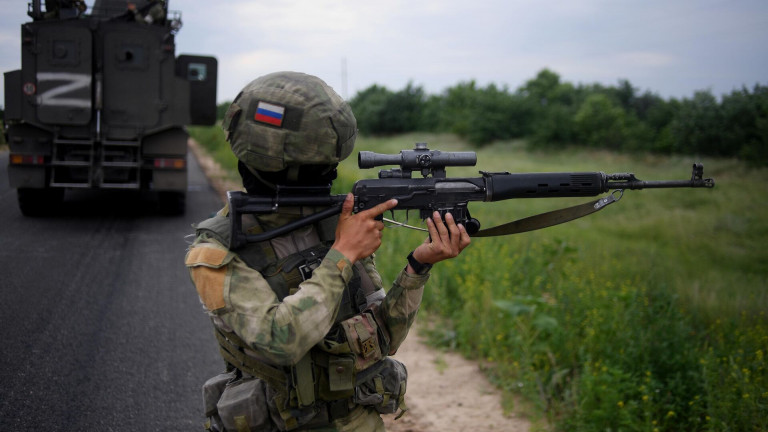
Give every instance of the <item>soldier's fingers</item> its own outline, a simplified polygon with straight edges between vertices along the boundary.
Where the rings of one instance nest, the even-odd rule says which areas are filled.
[[[427,218],[426,223],[427,221],[427,228],[429,235],[429,236],[425,241],[425,243],[429,243],[431,239],[439,238],[439,234],[432,218]]]
[[[341,215],[344,216],[350,216],[354,208],[354,196],[352,193],[348,193],[342,205]]]
[[[454,251],[458,247],[460,239],[460,231],[456,223],[452,214],[447,212],[446,217],[446,225],[449,231],[451,244],[454,248]]]
[[[458,227],[460,231],[460,240],[459,249],[460,251],[466,248],[471,242],[471,238],[466,230],[466,229],[463,224],[459,224]]]
[[[449,238],[445,239],[443,247],[443,251],[446,257],[456,257],[460,252],[461,236],[461,232],[454,219],[452,214],[448,213],[445,217],[445,224],[449,233]]]
[[[365,214],[366,217],[374,218],[375,217],[382,214],[388,210],[392,209],[396,207],[398,203],[396,199],[391,199],[382,203],[381,203],[374,207],[359,213],[361,214]]]
[[[440,241],[444,243],[449,241],[449,232],[439,212],[435,211],[433,215],[433,220],[437,229],[438,233],[439,233]],[[433,239],[434,242],[434,236]]]

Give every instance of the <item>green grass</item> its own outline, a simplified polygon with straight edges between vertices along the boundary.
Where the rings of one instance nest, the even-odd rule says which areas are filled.
[[[230,170],[237,175],[237,160],[225,139],[224,131],[218,126],[205,127],[201,126],[191,126],[187,128],[190,135],[225,169]]]
[[[706,175],[716,178],[716,188],[627,191],[621,201],[592,216],[544,230],[501,238],[475,239],[459,258],[436,265],[423,300],[424,317],[435,321],[431,340],[485,362],[489,376],[508,396],[521,395],[557,429],[572,431],[676,431],[680,430],[747,431],[768,429],[768,372],[765,357],[768,346],[768,251],[768,169],[754,170],[732,160],[627,155],[598,151],[528,152],[522,142],[504,142],[478,150],[478,167],[449,169],[449,176],[477,176],[477,170],[518,172],[577,171],[633,172],[641,179],[688,179],[692,161],[703,161]],[[590,200],[583,198],[524,200],[469,204],[472,213],[485,227]],[[377,253],[377,265],[386,281],[403,267],[407,253],[423,240],[423,233],[398,228],[386,229],[383,244]],[[356,149],[392,154],[425,140],[433,150],[472,150],[452,135],[411,134],[389,138],[360,138]],[[355,155],[341,164],[334,192],[346,193],[358,177],[375,177],[378,170],[358,170]]]

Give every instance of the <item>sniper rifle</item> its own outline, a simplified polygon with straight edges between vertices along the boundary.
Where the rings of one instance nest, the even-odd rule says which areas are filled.
[[[393,210],[419,210],[421,220],[431,217],[435,210],[443,216],[450,212],[457,224],[461,222],[472,237],[484,237],[506,235],[535,230],[563,223],[594,213],[619,200],[625,190],[664,188],[714,188],[715,182],[710,178],[703,178],[703,164],[694,163],[690,180],[652,181],[639,180],[633,173],[573,172],[527,173],[491,172],[480,171],[481,177],[461,178],[446,177],[446,166],[475,166],[477,158],[475,152],[446,152],[428,149],[426,143],[416,143],[414,150],[403,150],[398,154],[381,154],[362,150],[358,156],[358,166],[364,169],[395,164],[400,167],[380,171],[377,179],[364,179],[356,182],[352,190],[355,199],[354,212],[365,210],[393,198],[399,202]],[[233,191],[227,193],[231,222],[231,248],[236,249],[248,243],[265,241],[340,213],[346,195],[330,195],[330,185],[319,187],[296,187],[278,186],[274,195],[265,196]],[[469,214],[468,203],[472,200],[489,202],[522,198],[580,197],[595,196],[611,191],[607,196],[579,205],[533,216],[480,231],[480,222]],[[247,234],[242,231],[242,214],[274,214],[281,206],[296,207],[328,207],[323,210],[277,228],[260,234]],[[422,178],[413,178],[413,171],[420,171]],[[402,223],[384,218],[388,222],[412,228]]]

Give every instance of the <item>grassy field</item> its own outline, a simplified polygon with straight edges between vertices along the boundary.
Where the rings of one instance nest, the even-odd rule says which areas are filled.
[[[433,321],[432,341],[482,361],[490,377],[509,395],[522,394],[556,429],[572,431],[676,431],[683,430],[746,431],[768,430],[768,372],[765,357],[768,346],[768,250],[768,170],[748,170],[743,164],[730,160],[659,157],[579,150],[551,153],[528,152],[522,142],[504,142],[478,150],[478,167],[449,169],[449,176],[477,176],[477,170],[520,172],[571,171],[633,172],[643,180],[689,178],[692,161],[704,162],[705,175],[717,179],[714,190],[692,189],[627,191],[619,202],[597,214],[546,230],[499,238],[477,239],[458,259],[436,265],[424,299],[425,316]],[[524,200],[470,204],[471,213],[486,227],[590,200],[583,198]],[[425,140],[433,150],[470,150],[465,143],[450,135],[413,134],[384,139],[360,138],[356,149],[392,154]],[[403,267],[405,255],[423,239],[422,233],[395,227],[385,232],[384,243],[377,253],[377,264],[386,281]],[[340,178],[333,187],[338,194],[348,191],[357,178],[376,176],[378,170],[358,170],[355,155],[340,165]],[[207,138],[211,149],[226,154],[217,138]],[[414,214],[409,222],[420,223]]]

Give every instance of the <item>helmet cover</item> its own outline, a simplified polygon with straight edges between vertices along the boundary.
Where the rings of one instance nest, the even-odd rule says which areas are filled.
[[[348,157],[352,152],[357,132],[356,120],[349,105],[325,82],[314,76],[296,72],[277,72],[260,77],[245,86],[228,109],[222,124],[235,156],[252,171],[275,172],[304,165],[334,165]]]

